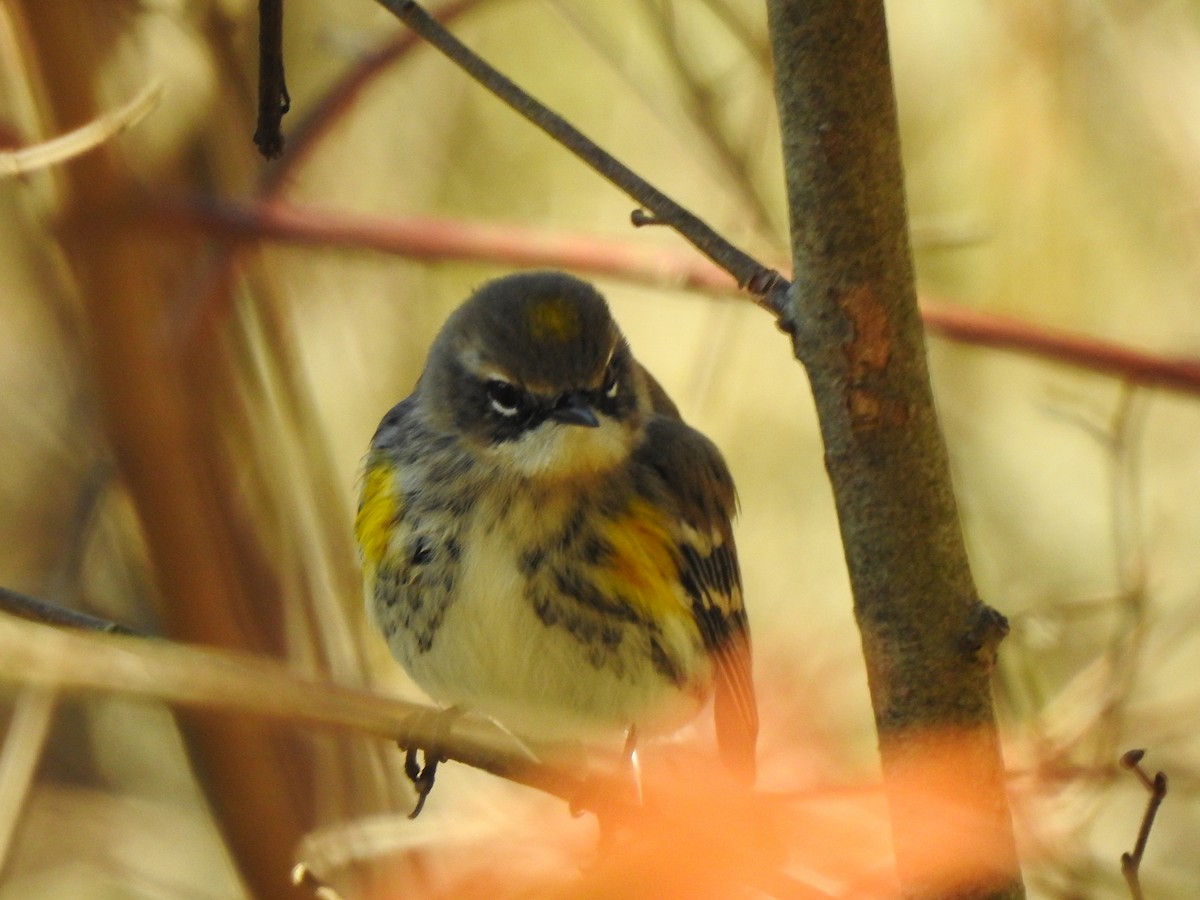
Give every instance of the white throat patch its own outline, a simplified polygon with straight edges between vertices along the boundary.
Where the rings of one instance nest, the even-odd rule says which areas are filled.
[[[608,471],[624,461],[632,450],[634,436],[631,430],[601,413],[599,426],[594,428],[548,420],[515,440],[491,447],[489,453],[504,459],[507,465],[524,476],[556,479]]]

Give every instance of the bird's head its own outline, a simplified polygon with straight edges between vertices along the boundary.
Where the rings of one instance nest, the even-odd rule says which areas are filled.
[[[559,272],[533,272],[509,276],[485,284],[451,315],[433,345],[419,388],[433,424],[441,431],[459,434],[480,456],[524,477],[557,478],[607,471],[628,458],[651,406],[650,388],[600,293],[586,282]]]

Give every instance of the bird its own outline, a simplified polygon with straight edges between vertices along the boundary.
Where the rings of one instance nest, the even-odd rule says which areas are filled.
[[[719,757],[739,782],[753,783],[758,726],[749,629],[732,526],[738,500],[729,470],[715,443],[686,423],[660,383],[635,359],[602,294],[588,282],[559,271],[531,271],[503,276],[482,285],[449,316],[434,340],[412,393],[383,416],[364,460],[355,525],[368,615],[414,683],[444,708],[482,714],[522,738],[589,740],[624,734],[629,748],[645,736],[671,733],[698,715],[711,697]],[[420,772],[410,756],[409,776]]]

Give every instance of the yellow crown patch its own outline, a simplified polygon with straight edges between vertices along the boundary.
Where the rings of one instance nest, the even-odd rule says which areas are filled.
[[[582,324],[577,308],[563,297],[551,297],[529,305],[527,312],[527,323],[530,335],[538,342],[551,342],[563,343],[573,340],[579,336],[582,330]]]

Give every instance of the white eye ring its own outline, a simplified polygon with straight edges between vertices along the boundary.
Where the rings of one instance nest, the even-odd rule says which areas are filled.
[[[489,402],[493,410],[503,416],[511,418],[517,415],[520,405],[520,389],[509,382],[498,379],[491,379],[487,384]]]
[[[614,399],[618,396],[620,383],[616,376],[612,374],[610,382],[603,387],[605,397],[609,399]]]

